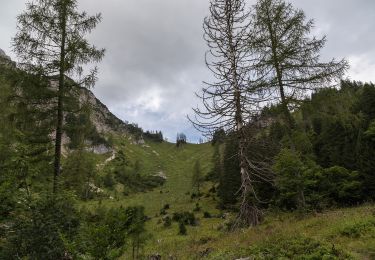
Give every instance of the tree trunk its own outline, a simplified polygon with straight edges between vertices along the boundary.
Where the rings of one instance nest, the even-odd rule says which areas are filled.
[[[55,145],[54,166],[53,192],[55,194],[57,191],[57,184],[61,169],[61,152],[63,129],[63,123],[64,117],[63,108],[64,110],[63,103],[64,95],[65,73],[65,56],[66,28],[66,5],[63,0],[61,1],[62,7],[60,17],[61,28],[62,32],[61,36],[60,57],[59,68],[60,66],[59,75],[58,96],[57,113]]]
[[[285,95],[284,85],[282,81],[282,71],[280,67],[280,63],[277,54],[277,44],[272,27],[272,22],[268,16],[267,26],[268,24],[268,29],[270,34],[271,42],[272,55],[273,57],[272,59],[273,65],[276,71],[277,80],[281,99],[281,103],[286,122],[287,122],[289,131],[290,133],[294,128],[294,121],[288,107],[288,102]]]
[[[232,82],[234,90],[235,108],[235,115],[236,129],[239,140],[238,156],[239,156],[241,180],[241,190],[242,190],[240,211],[239,216],[239,221],[236,225],[257,226],[260,222],[260,212],[255,204],[253,200],[249,201],[250,196],[254,193],[251,177],[247,167],[246,146],[246,135],[244,131],[244,124],[242,107],[241,92],[238,80],[236,53],[235,43],[233,41],[233,33],[232,8],[231,1],[227,1],[227,23],[229,42],[229,56],[231,64]]]
[[[283,112],[288,128],[287,134],[290,144],[292,150],[296,153],[296,148],[292,136],[292,134],[295,129],[296,125],[292,115],[289,110],[288,105],[288,101],[285,95],[285,91],[283,81],[282,79],[283,77],[282,71],[280,67],[280,63],[277,54],[277,44],[272,27],[271,21],[269,17],[268,24],[268,29],[270,34],[271,40],[271,44],[272,52],[273,60],[272,58],[273,65],[276,71],[277,80],[279,88],[282,108]],[[304,190],[300,188],[299,193],[299,204],[303,209],[306,205],[305,201]],[[299,172],[298,177],[302,178]]]

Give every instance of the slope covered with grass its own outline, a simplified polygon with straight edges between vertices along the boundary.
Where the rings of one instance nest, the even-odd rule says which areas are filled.
[[[217,200],[214,193],[209,192],[213,184],[207,181],[203,186],[203,196],[199,199],[190,197],[195,191],[190,184],[195,160],[200,160],[203,172],[207,174],[212,166],[211,160],[213,151],[211,144],[204,144],[198,145],[188,144],[178,148],[174,144],[166,143],[146,142],[146,144],[134,144],[130,139],[123,137],[115,140],[116,148],[123,150],[131,163],[141,162],[141,175],[161,175],[167,177],[164,185],[147,192],[141,192],[125,196],[121,194],[115,199],[108,199],[86,202],[85,206],[93,209],[99,206],[110,207],[125,207],[137,205],[143,206],[149,219],[146,226],[148,233],[146,242],[142,250],[142,255],[147,256],[160,254],[165,259],[221,259],[234,259],[245,257],[252,259],[375,259],[375,206],[363,206],[358,208],[342,209],[316,214],[307,214],[271,212],[267,212],[264,223],[257,228],[245,229],[234,232],[228,232],[226,228],[227,223],[234,217],[233,213],[223,212],[217,209]],[[172,218],[174,213],[193,212],[197,219],[197,226],[187,226],[187,235],[179,235],[178,223],[173,221],[170,226],[164,226],[166,216]],[[132,256],[130,251],[123,259],[128,259]],[[198,202],[200,210],[195,211]],[[205,214],[209,213],[210,219]]]

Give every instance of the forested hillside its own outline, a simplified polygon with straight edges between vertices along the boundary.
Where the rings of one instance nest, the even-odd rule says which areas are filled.
[[[316,210],[339,206],[351,206],[374,200],[374,191],[373,172],[375,162],[373,158],[375,146],[373,133],[374,129],[375,85],[357,82],[343,81],[339,89],[331,88],[319,90],[310,97],[300,102],[300,107],[293,112],[293,117],[296,123],[296,127],[291,136],[287,134],[287,127],[282,116],[282,108],[278,106],[266,107],[252,125],[247,126],[249,133],[256,132],[248,147],[249,155],[256,162],[259,157],[267,159],[267,164],[271,165],[272,173],[265,172],[266,179],[259,179],[259,199],[268,203],[259,203],[261,207],[276,207],[287,210],[305,209]],[[219,182],[219,192],[223,205],[231,205],[238,199],[233,195],[240,185],[240,176],[235,174],[238,170],[233,166],[233,155],[237,148],[233,147],[234,143],[232,134],[227,137],[217,134],[216,150],[223,152],[215,157],[216,163],[215,170],[212,174]],[[275,185],[266,185],[269,181]]]

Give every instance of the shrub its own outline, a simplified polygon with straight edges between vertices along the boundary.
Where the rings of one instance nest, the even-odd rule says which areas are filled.
[[[361,188],[362,184],[359,180],[359,176],[358,172],[353,172],[339,166],[335,166],[324,170],[319,184],[320,188],[324,193],[324,196],[329,204],[332,205],[339,204],[337,205],[344,206],[353,205],[360,200],[361,194]]]
[[[113,189],[112,188],[114,187],[115,183],[114,179],[112,175],[112,174],[109,173],[104,176],[102,182],[103,180],[103,185],[107,188]]]
[[[195,217],[194,213],[188,212],[184,212],[182,213],[174,213],[172,219],[173,221],[186,224],[186,225],[190,225],[193,226],[197,225],[197,221]]]
[[[196,203],[196,205],[194,209],[192,210],[195,212],[199,212],[201,209],[200,205],[198,204],[200,203]]]
[[[179,235],[187,235],[187,230],[185,226],[184,222],[180,222],[179,225]]]
[[[198,198],[200,196],[198,194],[194,193],[192,193],[190,197],[192,199]]]
[[[371,220],[357,222],[355,223],[351,223],[347,225],[339,231],[339,233],[340,235],[349,237],[354,238],[358,238],[362,236],[364,234],[371,231],[375,232],[375,219],[371,219]]]
[[[160,215],[166,215],[167,213],[165,209],[164,208],[160,210]]]
[[[74,200],[67,194],[57,194],[55,198],[48,197],[43,195],[39,199],[26,203],[23,208],[20,208],[16,218],[13,220],[13,224],[6,235],[5,247],[0,254],[0,258],[5,259],[63,259],[66,254],[70,256],[74,254],[69,248],[69,246],[75,238],[78,232],[80,224],[78,213],[74,207]]]
[[[80,239],[82,245],[80,249],[82,254],[87,255],[96,259],[118,259],[124,252],[126,243],[130,240],[133,245],[141,245],[144,241],[145,235],[144,237],[145,231],[144,227],[146,219],[143,207],[130,207],[125,209],[121,207],[107,210],[103,208],[98,208],[95,213],[86,212],[86,223],[83,227],[80,233]]]
[[[204,212],[203,217],[206,218],[211,218],[212,217],[210,213],[208,212]]]
[[[163,218],[164,227],[170,227],[172,223],[172,219],[168,216],[164,217],[166,218]]]
[[[217,191],[215,186],[212,186],[209,191],[209,193],[217,194],[216,193]]]
[[[276,198],[276,204],[280,207],[288,209],[292,209],[301,208],[305,207],[305,200],[304,193],[306,186],[306,181],[303,177],[303,173],[305,169],[304,163],[303,163],[299,154],[289,149],[283,149],[278,155],[275,160],[275,165],[274,163],[273,169],[276,174],[276,179],[275,179],[277,190],[278,188],[278,194]]]

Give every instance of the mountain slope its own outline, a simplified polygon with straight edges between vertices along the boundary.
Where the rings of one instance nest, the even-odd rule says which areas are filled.
[[[203,196],[199,199],[192,199],[191,195],[194,191],[191,186],[191,180],[194,162],[199,158],[205,175],[210,171],[213,149],[210,144],[195,145],[191,144],[178,148],[174,144],[149,142],[143,145],[134,144],[124,136],[116,139],[116,149],[124,149],[130,163],[142,160],[142,174],[146,175],[161,174],[167,178],[164,185],[151,191],[133,194],[126,196],[118,195],[116,199],[106,199],[84,203],[82,206],[94,209],[98,207],[113,207],[141,205],[145,207],[146,214],[150,219],[147,223],[149,238],[143,250],[145,256],[160,254],[164,258],[169,256],[173,259],[235,259],[243,257],[251,257],[248,259],[277,259],[281,258],[320,259],[373,259],[375,255],[374,247],[375,239],[375,206],[363,206],[358,208],[334,210],[321,213],[309,214],[274,212],[268,212],[264,223],[258,227],[231,232],[226,231],[226,226],[235,215],[218,209],[215,195],[209,192],[213,184],[209,182],[204,183]],[[178,235],[178,224],[173,221],[171,227],[165,227],[163,220],[167,216],[172,217],[174,213],[188,211],[192,213],[198,202],[201,209],[193,213],[198,219],[198,226],[187,226],[187,236]],[[212,218],[204,218],[204,212],[209,212]],[[166,204],[170,206],[163,215],[162,210]],[[130,253],[121,259],[130,259]]]
[[[105,105],[98,100],[91,91],[78,88],[79,92],[75,97],[81,107],[88,103],[91,109],[90,122],[95,128],[95,132],[113,149],[97,151],[88,148],[88,153],[95,151],[93,173],[89,171],[85,179],[85,186],[92,187],[101,194],[95,194],[92,200],[85,201],[79,200],[79,207],[93,210],[99,207],[114,207],[143,206],[148,217],[147,226],[147,241],[142,251],[145,257],[159,254],[165,259],[234,259],[242,257],[251,259],[375,259],[375,206],[369,206],[347,209],[340,209],[319,213],[304,214],[266,211],[265,221],[257,228],[245,229],[234,232],[228,232],[229,223],[235,218],[235,214],[219,210],[216,195],[212,188],[214,184],[206,181],[202,188],[202,195],[199,199],[191,185],[194,163],[199,160],[204,174],[210,173],[212,166],[211,160],[214,150],[210,143],[198,145],[188,144],[178,147],[174,144],[165,142],[157,142],[146,138],[142,139],[142,129],[134,125],[123,122],[112,114]],[[165,180],[164,184],[143,190],[130,191],[125,189],[126,183],[119,183],[116,170],[112,173],[113,163],[123,155],[124,166],[122,170],[127,174],[138,175],[142,177],[157,176]],[[178,221],[173,221],[167,226],[166,218],[173,219],[175,213],[182,214],[186,212],[196,215],[194,225],[187,225],[187,235],[180,235]],[[105,187],[102,180],[109,172],[114,174],[116,182],[112,188]],[[69,175],[69,168],[65,166],[62,179]],[[131,252],[127,252],[121,259],[130,259]],[[67,157],[65,161],[69,162],[71,153],[67,152]],[[82,163],[79,156],[78,163]],[[89,146],[94,143],[85,143]],[[68,138],[65,143],[69,143]]]

